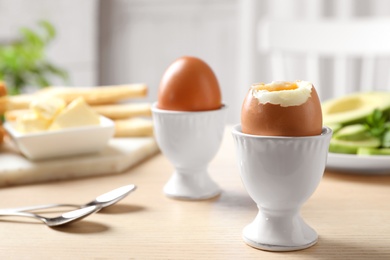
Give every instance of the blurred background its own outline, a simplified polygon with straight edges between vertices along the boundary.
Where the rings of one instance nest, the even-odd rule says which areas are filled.
[[[68,72],[68,80],[64,82],[61,78],[54,78],[52,84],[56,85],[83,86],[91,86],[146,82],[150,90],[147,100],[151,102],[156,101],[159,81],[166,68],[177,58],[184,55],[196,56],[206,61],[214,70],[222,87],[224,101],[229,107],[228,123],[238,123],[240,108],[244,97],[251,84],[255,82],[268,82],[274,80],[269,70],[269,59],[266,53],[258,53],[256,43],[256,21],[265,17],[291,19],[316,19],[327,17],[336,17],[343,20],[352,17],[390,17],[390,1],[384,0],[207,0],[182,1],[178,0],[87,0],[79,1],[57,0],[0,0],[0,43],[11,42],[19,37],[21,27],[35,28],[39,20],[49,21],[56,29],[56,36],[47,47],[47,58],[54,64]],[[385,68],[380,73],[387,78],[389,61],[385,59],[377,65]],[[321,100],[333,97],[331,92],[322,91]],[[314,82],[317,88],[326,89],[326,83]],[[324,58],[322,67],[325,71],[329,62]],[[387,89],[388,85],[377,82],[378,87]],[[288,80],[302,79],[309,80],[304,78],[296,78],[292,75]],[[347,91],[355,91],[352,87]]]

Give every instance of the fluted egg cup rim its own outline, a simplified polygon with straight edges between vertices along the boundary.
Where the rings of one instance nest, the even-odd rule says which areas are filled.
[[[186,111],[172,110],[168,110],[157,108],[158,102],[154,102],[152,105],[151,110],[152,108],[152,112],[170,114],[203,114],[215,112],[227,109],[227,105],[223,103],[222,104],[220,108],[212,110],[196,111]]]
[[[298,140],[303,140],[307,139],[308,140],[313,139],[324,138],[329,135],[332,135],[332,129],[326,126],[322,126],[322,131],[320,135],[306,136],[277,136],[257,135],[247,134],[242,132],[241,124],[237,124],[232,127],[232,133],[235,135],[257,139],[265,139],[286,140],[295,140],[300,139]]]

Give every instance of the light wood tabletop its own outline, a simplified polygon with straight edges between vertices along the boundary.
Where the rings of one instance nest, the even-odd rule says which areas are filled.
[[[158,154],[123,173],[114,175],[20,186],[0,188],[0,208],[59,202],[72,203],[81,203],[90,201],[96,196],[117,187],[132,183],[138,186],[137,190],[115,205],[76,223],[59,228],[50,228],[35,220],[9,218],[0,218],[0,259],[390,259],[390,175],[376,176],[347,174],[326,171],[318,189],[302,208],[302,217],[319,233],[319,242],[311,248],[299,251],[275,253],[258,250],[246,245],[241,238],[242,228],[253,220],[257,213],[257,207],[247,194],[240,180],[233,141],[229,129],[227,129],[221,148],[209,167],[210,174],[223,190],[222,194],[214,199],[201,201],[183,201],[167,198],[162,191],[164,185],[174,168],[162,154]]]

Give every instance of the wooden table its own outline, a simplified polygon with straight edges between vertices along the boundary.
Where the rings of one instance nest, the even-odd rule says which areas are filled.
[[[303,207],[302,214],[304,218],[320,235],[318,243],[313,247],[301,251],[278,253],[262,251],[247,246],[241,239],[241,229],[254,218],[257,212],[256,206],[246,193],[239,176],[233,141],[229,130],[227,130],[222,146],[209,168],[211,175],[222,187],[223,193],[215,199],[195,202],[172,200],[163,195],[162,188],[174,169],[161,153],[122,174],[100,177],[4,188],[0,189],[0,208],[60,202],[77,203],[86,202],[98,195],[117,187],[131,183],[138,184],[138,189],[127,198],[115,205],[74,224],[60,228],[52,229],[34,220],[9,218],[0,220],[0,259],[390,259],[390,176],[366,176],[327,172],[316,192]]]

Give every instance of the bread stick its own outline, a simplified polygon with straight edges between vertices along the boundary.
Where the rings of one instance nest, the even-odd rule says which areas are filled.
[[[7,94],[7,90],[6,86],[4,82],[0,81],[0,115],[3,115],[7,109],[7,105],[8,99]]]
[[[0,115],[2,115],[7,111],[8,103],[8,98],[7,96],[4,96],[0,97]]]
[[[152,120],[140,118],[131,118],[133,119],[121,120],[115,120],[115,137],[137,137],[152,136],[153,134],[153,125]]]
[[[0,128],[0,144],[3,144],[4,142],[4,140],[6,133],[5,129],[3,127],[1,123]]]
[[[7,104],[7,110],[14,110],[23,109],[27,109],[29,108],[29,104],[35,99],[37,98],[37,96],[33,94],[20,94],[22,95],[10,96],[8,97]]]
[[[0,115],[2,115],[5,113],[7,106],[7,90],[6,86],[4,82],[0,81]],[[0,119],[0,144],[3,144],[4,140],[5,132],[2,126],[2,122]]]
[[[0,96],[5,96],[7,95],[7,91],[6,84],[2,81],[0,81]]]
[[[101,115],[102,115],[114,120],[119,119],[124,119],[133,117],[146,116],[151,116],[151,105],[148,103],[128,103],[124,104],[104,105],[96,106],[92,106],[93,111],[94,110]]]
[[[68,103],[78,97],[82,96],[89,105],[98,105],[114,103],[123,100],[131,98],[144,97],[147,95],[147,86],[144,84],[130,84],[128,85],[102,86],[90,88],[86,87],[52,87],[40,90],[36,93],[39,95],[44,95],[55,96],[64,99]]]
[[[91,108],[99,114],[109,118],[113,120],[124,119],[135,117],[139,117],[144,116],[151,117],[151,107],[150,103],[128,103],[126,104],[103,105],[99,106],[91,106]],[[13,110],[9,110],[5,112],[5,117],[6,121],[14,121],[19,116],[29,111],[28,109],[15,109]],[[0,107],[1,105],[1,97],[0,99]]]
[[[14,96],[9,96],[7,102],[6,110],[27,109],[32,101],[42,96],[55,96],[64,99],[68,103],[69,103],[79,96],[83,97],[89,105],[100,105],[114,103],[126,99],[146,96],[147,92],[147,86],[143,84],[132,84],[128,85],[121,85],[97,87],[51,87],[40,90],[33,94],[25,94]],[[0,101],[0,111],[2,109]]]

